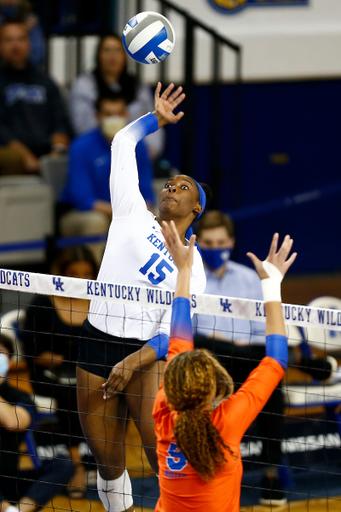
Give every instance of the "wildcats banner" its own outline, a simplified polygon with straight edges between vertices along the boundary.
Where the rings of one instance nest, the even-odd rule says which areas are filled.
[[[309,0],[207,0],[212,6],[220,12],[224,14],[232,14],[238,12],[243,9],[247,7],[270,6],[305,6],[309,4]]]
[[[109,302],[133,306],[164,310],[171,309],[173,300],[173,291],[159,289],[74,278],[33,273],[4,269],[0,269],[0,289],[40,294]],[[192,313],[204,314],[253,321],[266,322],[264,302],[215,295],[203,294],[199,295],[191,294],[191,305]],[[304,328],[312,327],[325,329],[333,334],[335,347],[341,340],[335,337],[335,332],[341,332],[341,311],[336,310],[302,306],[291,304],[282,304],[284,320],[287,325],[293,325]]]

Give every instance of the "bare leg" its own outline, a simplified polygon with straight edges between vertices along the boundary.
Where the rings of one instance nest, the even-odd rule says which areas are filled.
[[[108,400],[103,400],[103,392],[100,386],[107,380],[77,367],[77,390],[79,417],[83,432],[91,451],[95,458],[101,477],[105,480],[111,480],[119,478],[123,473],[125,466],[125,461],[124,446],[127,417],[127,408],[123,395],[117,395]]]
[[[158,473],[158,466],[156,450],[156,439],[154,423],[152,416],[152,412],[156,395],[160,386],[163,375],[165,365],[165,361],[159,361],[149,364],[138,371],[135,371],[133,376],[130,380],[125,389],[125,397],[128,405],[129,411],[133,419],[140,434],[146,455],[151,466],[156,473]]]
[[[107,380],[77,367],[77,392],[79,416],[84,436],[87,441],[91,451],[95,458],[100,476],[107,481],[114,480],[118,478],[122,475],[125,468],[125,435],[127,419],[127,406],[123,395],[117,395],[107,400],[103,400],[103,392],[100,386]],[[134,512],[134,504],[125,511],[128,512]]]

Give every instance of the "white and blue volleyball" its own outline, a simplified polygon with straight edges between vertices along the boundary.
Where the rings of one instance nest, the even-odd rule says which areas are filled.
[[[148,64],[155,64],[164,60],[173,50],[175,42],[175,34],[172,26],[168,19],[159,13],[146,11],[135,15],[127,24],[124,29],[122,38],[124,47],[129,56],[139,63]]]

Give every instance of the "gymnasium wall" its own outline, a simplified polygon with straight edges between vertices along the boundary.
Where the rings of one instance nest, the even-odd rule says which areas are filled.
[[[329,272],[341,270],[341,239],[339,227],[341,220],[341,175],[340,171],[341,153],[341,102],[341,80],[326,80],[322,81],[250,83],[243,85],[242,155],[241,170],[237,180],[237,186],[233,191],[231,184],[232,151],[233,137],[232,118],[234,91],[232,85],[223,85],[221,105],[223,120],[221,129],[217,134],[223,142],[220,146],[219,164],[222,174],[220,186],[219,207],[235,216],[237,230],[237,245],[234,256],[238,261],[247,263],[246,251],[251,250],[262,256],[266,256],[265,250],[273,233],[278,230],[282,236],[289,233],[293,236],[299,256],[292,272]],[[210,182],[211,158],[207,143],[213,129],[210,123],[210,106],[212,98],[212,87],[203,85],[196,88],[196,179]],[[181,151],[185,150],[182,145],[181,125],[169,127],[168,136],[167,155],[175,166],[180,166]]]

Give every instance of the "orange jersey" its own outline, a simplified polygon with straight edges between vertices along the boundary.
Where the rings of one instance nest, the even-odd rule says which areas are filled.
[[[163,386],[161,386],[156,398],[153,412],[157,438],[157,450],[159,465],[159,475],[160,495],[155,512],[239,512],[242,475],[243,471],[240,448],[240,443],[244,434],[266,403],[285,373],[281,365],[275,360],[270,357],[265,357],[240,389],[233,395],[218,406],[211,414],[212,423],[219,431],[226,445],[228,445],[237,457],[233,458],[229,452],[223,448],[227,462],[222,470],[209,482],[203,481],[196,471],[192,468],[177,447],[173,432],[177,413],[170,410],[165,400]],[[184,351],[193,349],[193,343],[181,337],[182,339],[171,337],[169,351],[169,360],[177,354]]]

